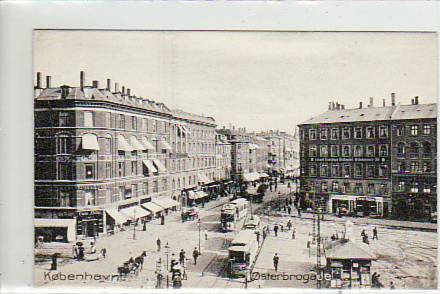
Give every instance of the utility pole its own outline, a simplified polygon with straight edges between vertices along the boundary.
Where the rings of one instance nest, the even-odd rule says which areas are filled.
[[[316,259],[317,257],[316,263],[316,267],[317,275],[320,276],[321,272],[321,245],[320,226],[320,220],[321,208],[318,208],[317,211],[317,217],[318,215],[317,222],[317,248],[316,255],[317,253]],[[321,279],[317,279],[317,288],[321,288]]]
[[[198,239],[199,237],[198,244],[198,249],[200,256],[201,254],[201,222],[199,217],[198,222]]]
[[[133,212],[134,216],[133,217],[134,221],[133,226],[133,240],[137,239],[136,238],[136,227],[137,223],[136,218],[136,208],[134,208]]]

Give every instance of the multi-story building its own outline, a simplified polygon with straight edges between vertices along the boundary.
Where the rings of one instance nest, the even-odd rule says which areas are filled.
[[[394,112],[392,118],[392,131],[391,135],[392,149],[391,153],[392,159],[391,174],[393,187],[392,198],[393,216],[397,218],[414,219],[423,219],[427,220],[431,219],[431,213],[436,211],[437,203],[437,186],[436,137],[437,131],[436,127],[437,123],[437,104],[419,104],[417,96],[411,105],[399,105]]]
[[[214,178],[218,181],[230,179],[231,175],[231,144],[227,140],[226,136],[217,133],[216,138],[216,170]]]
[[[405,127],[407,132],[411,135],[411,126],[417,125],[421,132],[425,124],[435,129],[436,105],[418,105],[418,98],[410,105],[395,105],[395,99],[393,95],[391,106],[385,106],[385,100],[382,107],[374,107],[372,98],[368,107],[363,108],[361,103],[358,109],[345,109],[344,105],[330,103],[328,111],[309,120],[300,125],[301,179],[301,190],[304,202],[316,201],[326,212],[334,213],[343,207],[349,211],[368,215],[389,216],[398,194],[394,191],[408,192],[415,186],[408,183],[396,185],[396,181],[421,179],[418,185],[422,185],[423,179],[430,179],[430,190],[426,189],[431,196],[436,193],[434,186],[436,175],[431,172],[424,174],[416,167],[423,164],[422,152],[418,153],[417,160],[413,160],[410,154],[398,161],[397,153],[402,153],[402,144],[406,145],[418,140],[426,143],[435,144],[435,134],[431,133],[419,137],[415,135],[401,136],[397,143],[395,139],[398,129]],[[426,162],[432,165],[435,161],[435,149],[431,148],[430,155]],[[406,164],[412,165],[417,172],[407,175]],[[411,190],[418,195],[423,194],[421,188]],[[396,172],[399,163],[401,164],[402,172]],[[431,198],[430,203],[421,206],[429,205],[430,210],[433,203]],[[394,213],[400,214],[395,206]],[[399,199],[405,198],[403,194]],[[430,116],[426,117],[428,112]]]
[[[72,229],[76,235],[85,237],[94,236],[111,231],[128,221],[144,220],[165,213],[179,205],[176,190],[183,186],[199,184],[213,179],[215,170],[215,123],[213,119],[171,110],[163,104],[132,95],[124,86],[120,92],[117,83],[113,92],[108,78],[106,87],[101,88],[96,80],[92,86],[86,86],[84,72],[80,73],[80,87],[51,87],[50,76],[46,77],[46,88],[41,87],[41,73],[37,74],[34,105],[35,109],[35,212],[37,233],[49,239],[59,236],[72,236]]]
[[[262,173],[268,170],[269,150],[269,141],[266,139],[262,137],[255,135],[252,138],[252,142],[256,147],[256,172],[261,173]]]

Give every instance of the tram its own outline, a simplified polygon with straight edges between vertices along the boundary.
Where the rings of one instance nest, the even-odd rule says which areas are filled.
[[[254,230],[247,230],[245,229],[240,231],[231,243],[230,247],[228,249],[229,264],[228,265],[228,272],[230,277],[244,277],[249,270],[255,259],[257,254],[259,245],[256,239],[256,235]]]
[[[246,220],[243,226],[243,229],[246,230],[253,230],[256,234],[257,232],[261,233],[262,231],[262,229],[261,220],[259,216],[253,215],[253,216]]]
[[[220,219],[221,223],[221,227],[223,231],[231,231],[236,229],[236,225],[238,221],[246,217],[248,210],[249,202],[245,199],[239,198],[235,200],[222,206]]]

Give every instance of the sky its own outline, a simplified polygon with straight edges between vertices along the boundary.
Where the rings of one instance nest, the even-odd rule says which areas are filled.
[[[390,93],[395,92],[397,102],[408,105],[414,96],[420,96],[420,103],[436,103],[438,95],[437,75],[438,59],[437,37],[435,33],[299,32],[178,31],[67,31],[42,30],[34,32],[34,75],[38,70],[44,75],[52,75],[52,86],[66,85],[79,86],[79,71],[85,71],[87,85],[98,79],[104,88],[107,77],[132,91],[135,95],[165,103],[168,107],[214,117],[219,127],[226,126],[245,127],[248,131],[279,130],[293,133],[296,125],[327,110],[329,101],[337,101],[349,108],[356,108],[362,100],[366,106],[370,97],[374,97],[376,106],[381,106],[383,97],[390,105]]]

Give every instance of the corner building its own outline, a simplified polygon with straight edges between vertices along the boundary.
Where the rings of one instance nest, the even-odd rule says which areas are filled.
[[[395,105],[394,95],[390,106],[378,107],[374,107],[372,98],[368,107],[363,108],[361,102],[358,109],[345,109],[344,105],[331,103],[327,112],[310,119],[299,126],[300,132],[300,173],[302,206],[311,206],[315,203],[328,213],[335,213],[344,208],[350,213],[366,216],[402,216],[402,207],[408,206],[407,200],[411,198],[411,188],[415,197],[425,204],[419,203],[419,210],[427,210],[424,205],[428,205],[430,213],[434,211],[436,174],[433,169],[436,160],[435,147],[436,138],[434,130],[436,126],[436,104],[418,105],[418,98],[414,99],[411,105]],[[417,125],[421,135],[424,125],[430,125],[431,132],[424,136],[408,136],[413,125]],[[414,154],[401,153],[414,141],[418,141],[417,146],[417,160],[413,160]],[[431,185],[426,190],[430,195],[426,198],[422,191],[422,182],[429,178]],[[405,129],[407,136],[400,135],[400,140],[396,140],[397,133],[400,128]],[[430,155],[423,155],[422,146],[423,142],[430,145],[425,150]],[[425,172],[422,167],[423,164],[430,173]],[[403,172],[397,171],[399,163]],[[407,172],[412,165],[413,171]],[[418,182],[416,190],[414,181]]]

